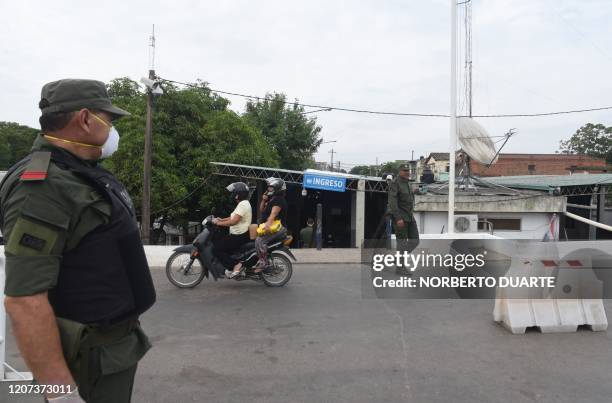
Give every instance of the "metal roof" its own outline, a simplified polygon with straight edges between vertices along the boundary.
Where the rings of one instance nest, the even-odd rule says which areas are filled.
[[[449,152],[433,152],[429,154],[429,156],[425,159],[428,161],[432,158],[437,161],[447,161],[450,159],[450,155]]]
[[[546,191],[556,188],[591,187],[598,185],[612,185],[612,174],[575,174],[571,175],[538,175],[506,176],[479,178],[484,181],[512,188],[537,190]]]

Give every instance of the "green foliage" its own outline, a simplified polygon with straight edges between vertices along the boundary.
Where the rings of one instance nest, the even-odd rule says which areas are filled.
[[[39,132],[39,130],[11,122],[0,122],[0,170],[6,170],[23,158],[29,153],[35,138]]]
[[[354,166],[349,172],[350,174],[359,175],[368,175],[368,176],[372,175],[376,173],[376,167],[364,165],[357,165],[359,166]]]
[[[560,141],[560,152],[567,154],[585,154],[597,158],[605,159],[608,164],[612,164],[612,127],[607,127],[602,124],[596,124],[588,123],[576,131],[569,140]]]
[[[267,94],[264,100],[252,101],[247,102],[246,111],[243,116],[254,126],[260,129],[268,144],[278,154],[280,167],[285,169],[302,170],[312,165],[312,158],[322,140],[318,137],[322,127],[317,125],[315,116],[310,118],[304,115],[304,108],[296,104],[287,104],[285,94]]]
[[[388,173],[393,174],[394,178],[397,175],[401,162],[397,161],[391,161],[382,164],[379,169],[380,174]]]
[[[350,174],[372,176],[379,177],[385,174],[391,174],[396,175],[399,169],[400,162],[396,161],[390,161],[377,166],[375,165],[361,165],[353,167],[349,172]]]
[[[180,89],[171,85],[164,85],[164,95],[154,98],[153,113],[153,150],[151,192],[151,204],[152,220],[162,217],[182,226],[189,221],[199,221],[213,208],[223,204],[229,199],[224,187],[234,179],[212,175],[211,161],[236,163],[250,165],[277,166],[277,155],[268,145],[261,132],[227,108],[229,101],[210,92],[205,82],[197,82],[197,88]],[[146,95],[137,83],[127,78],[112,80],[109,86],[109,94],[118,106],[133,114],[116,122],[117,129],[121,135],[120,149],[105,163],[127,187],[139,211],[142,203],[143,156],[146,115]]]

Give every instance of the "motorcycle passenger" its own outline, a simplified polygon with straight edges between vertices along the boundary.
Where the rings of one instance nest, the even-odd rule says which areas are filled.
[[[282,238],[287,232],[286,227],[286,222],[288,206],[285,199],[286,185],[283,179],[272,177],[266,180],[267,186],[267,190],[262,197],[259,208],[262,214],[261,219],[264,234],[257,237],[255,241],[255,247],[259,258],[255,274],[268,269],[267,247],[270,240]],[[281,226],[277,231],[271,232],[276,220],[280,220]]]
[[[242,263],[230,255],[243,244],[250,241],[249,232],[249,228],[252,218],[252,209],[249,200],[249,188],[244,182],[235,182],[225,188],[231,193],[231,200],[237,203],[236,207],[229,217],[225,218],[217,218],[213,219],[213,225],[229,227],[229,234],[224,237],[215,243],[213,247],[213,253],[226,268],[231,267],[231,271],[226,269],[225,274],[227,278],[232,278],[241,273],[242,267]]]

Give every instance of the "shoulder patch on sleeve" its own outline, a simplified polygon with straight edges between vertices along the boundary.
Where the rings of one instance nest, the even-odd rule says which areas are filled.
[[[51,252],[58,238],[59,233],[56,229],[19,217],[9,236],[5,251],[17,256],[24,256],[47,255]]]
[[[51,152],[43,151],[38,151],[33,153],[29,163],[27,165],[25,170],[20,177],[20,181],[44,181],[47,177],[48,169],[51,156]]]

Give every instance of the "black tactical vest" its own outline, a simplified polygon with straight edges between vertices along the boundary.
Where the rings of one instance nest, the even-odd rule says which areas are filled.
[[[48,294],[50,303],[57,316],[83,323],[111,324],[141,314],[153,305],[156,297],[153,283],[141,240],[132,201],[122,184],[109,172],[99,165],[89,166],[70,154],[61,150],[53,150],[51,159],[59,168],[69,170],[84,179],[112,204],[112,214],[108,224],[100,226],[85,236],[75,248],[63,254],[57,285]]]

